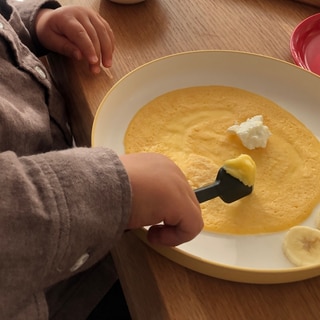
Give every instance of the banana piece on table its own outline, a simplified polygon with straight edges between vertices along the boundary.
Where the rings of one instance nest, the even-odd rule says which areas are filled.
[[[284,253],[291,263],[297,266],[306,266],[316,264],[320,264],[320,230],[313,228],[305,226],[295,226],[290,229],[286,234],[283,243],[283,249]]]

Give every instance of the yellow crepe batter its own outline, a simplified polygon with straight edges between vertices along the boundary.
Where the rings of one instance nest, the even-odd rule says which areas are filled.
[[[127,130],[124,143],[126,152],[158,152],[166,155],[176,162],[185,174],[190,184],[194,189],[213,182],[219,169],[227,159],[231,159],[243,154],[250,154],[256,165],[256,175],[253,194],[228,205],[218,198],[201,204],[205,225],[205,229],[221,233],[240,234],[253,234],[273,232],[287,229],[306,219],[320,199],[320,141],[299,121],[295,117],[266,98],[237,88],[218,86],[207,86],[186,88],[167,93],[155,99],[142,108],[134,117]],[[272,134],[269,138],[266,148],[259,148],[252,150],[245,148],[237,136],[227,132],[228,128],[236,123],[240,123],[255,115],[263,115],[264,122],[269,128]]]

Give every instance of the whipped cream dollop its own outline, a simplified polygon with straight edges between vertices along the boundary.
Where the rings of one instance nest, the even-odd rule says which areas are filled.
[[[263,122],[263,115],[256,115],[239,124],[236,124],[228,128],[227,131],[236,134],[240,139],[243,145],[250,150],[257,148],[265,148],[267,144],[268,138],[270,137],[271,133],[269,129]]]

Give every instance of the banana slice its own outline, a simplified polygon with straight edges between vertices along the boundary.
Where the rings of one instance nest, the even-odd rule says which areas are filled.
[[[316,264],[320,264],[320,230],[313,228],[305,226],[295,226],[290,229],[286,234],[283,243],[283,249],[284,253],[291,263],[297,266],[304,266]]]

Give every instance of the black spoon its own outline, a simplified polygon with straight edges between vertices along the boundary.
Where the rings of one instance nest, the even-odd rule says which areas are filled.
[[[227,173],[223,166],[218,172],[216,179],[214,183],[197,189],[195,191],[196,196],[200,204],[201,203],[207,201],[216,197],[220,197],[224,202],[229,203],[236,201],[252,193],[253,186],[248,186],[238,179]]]

